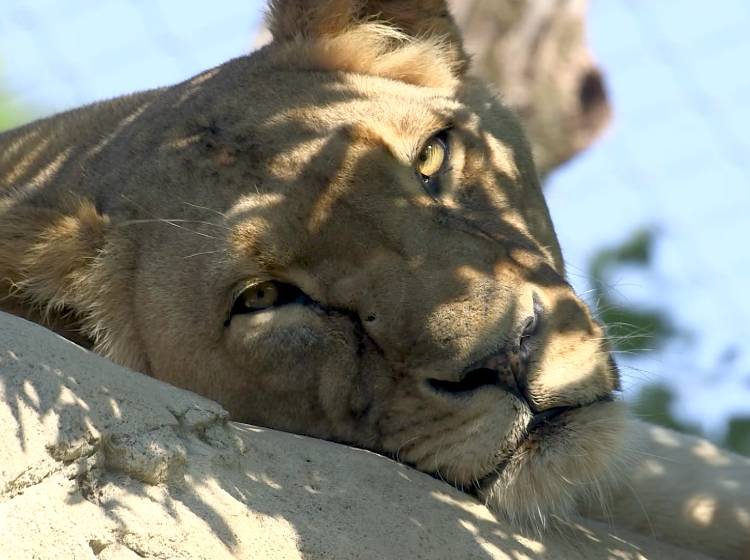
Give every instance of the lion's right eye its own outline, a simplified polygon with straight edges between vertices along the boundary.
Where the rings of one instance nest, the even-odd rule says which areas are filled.
[[[417,170],[424,179],[428,180],[433,176],[442,170],[444,164],[447,159],[447,144],[442,136],[435,136],[429,140],[427,144],[423,147],[418,156],[416,164]]]
[[[301,304],[306,305],[312,303],[312,299],[294,285],[274,281],[262,281],[245,286],[236,294],[227,325],[234,315],[259,312],[272,308],[290,304]]]
[[[421,180],[427,193],[434,198],[438,198],[442,191],[441,182],[441,176],[446,170],[450,158],[448,136],[448,130],[443,130],[430,138],[420,151],[414,163],[414,167],[418,176]]]

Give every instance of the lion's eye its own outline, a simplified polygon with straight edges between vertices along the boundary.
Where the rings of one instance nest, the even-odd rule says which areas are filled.
[[[443,141],[437,137],[433,137],[423,148],[418,157],[417,168],[420,174],[426,177],[431,177],[440,171],[446,159],[446,147]]]
[[[442,131],[430,138],[422,148],[415,162],[415,168],[425,186],[425,188],[430,196],[438,196],[440,193],[440,174],[444,171],[449,159],[447,135],[447,131]]]
[[[263,281],[247,285],[237,292],[227,324],[233,315],[245,314],[258,312],[272,308],[295,303],[305,305],[311,304],[313,300],[298,288],[292,285],[275,281]]]
[[[251,286],[243,290],[239,296],[238,301],[245,310],[252,311],[256,311],[268,308],[274,305],[278,299],[279,295],[279,291],[274,282],[267,281]]]

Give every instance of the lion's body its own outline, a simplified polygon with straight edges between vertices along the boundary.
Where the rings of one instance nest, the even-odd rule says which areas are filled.
[[[589,499],[593,517],[612,492],[619,497],[604,508],[623,524],[697,549],[738,557],[748,541],[747,495],[726,493],[732,479],[710,488],[738,500],[720,519],[737,528],[733,538],[678,509],[689,494],[670,483],[654,501],[642,492],[619,494],[623,477],[653,460],[634,449],[650,441],[643,426],[629,422],[614,395],[620,383],[602,330],[565,280],[562,258],[522,132],[514,118],[483,86],[465,77],[467,62],[451,19],[435,0],[412,1],[397,30],[369,18],[382,11],[397,19],[390,1],[303,3],[278,1],[271,20],[274,42],[250,57],[239,58],[178,85],[86,107],[0,135],[0,308],[47,324],[120,363],[218,400],[239,420],[349,443],[392,455],[477,493],[501,515],[523,522],[547,523],[551,516],[570,514]],[[428,143],[442,148],[447,162],[434,177],[415,172]],[[257,308],[239,305],[258,286],[287,295]],[[697,460],[678,472],[709,472]],[[652,529],[632,513],[639,502]]]

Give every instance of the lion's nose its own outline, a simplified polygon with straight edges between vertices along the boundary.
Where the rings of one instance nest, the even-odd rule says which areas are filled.
[[[537,349],[538,335],[543,318],[543,307],[534,300],[534,313],[523,322],[514,342],[472,364],[463,370],[459,379],[455,381],[432,379],[428,379],[428,383],[434,390],[455,395],[466,395],[479,389],[489,386],[495,386],[505,390],[528,404],[531,409],[536,412],[527,394],[527,373],[529,361]]]

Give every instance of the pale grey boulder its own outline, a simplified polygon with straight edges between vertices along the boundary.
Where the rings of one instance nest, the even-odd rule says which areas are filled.
[[[141,558],[363,559],[650,558],[698,558],[643,537],[620,538],[609,535],[602,524],[572,525],[568,533],[533,539],[520,536],[497,521],[484,506],[440,481],[373,453],[310,438],[228,422],[226,412],[214,402],[115,365],[30,322],[0,313],[0,558],[26,560],[33,558],[123,560]]]

